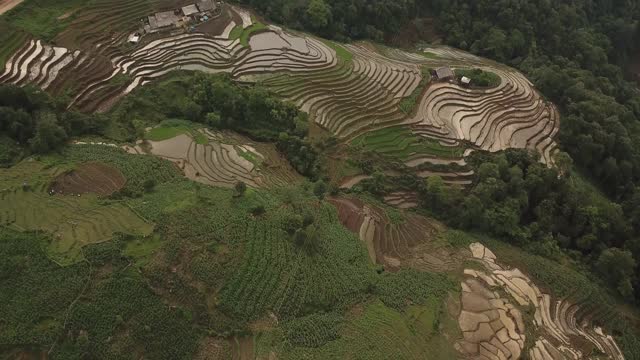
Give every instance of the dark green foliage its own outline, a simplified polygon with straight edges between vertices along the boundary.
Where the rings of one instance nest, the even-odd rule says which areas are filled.
[[[407,305],[423,305],[431,298],[440,298],[455,288],[455,283],[443,274],[430,273],[407,269],[394,273],[385,273],[381,274],[374,288],[374,294],[378,295],[385,305],[400,311],[404,309]]]
[[[39,344],[43,346],[49,346],[54,343],[61,332],[66,310],[82,290],[89,277],[89,268],[84,262],[63,268],[49,260],[42,248],[45,237],[30,233],[20,233],[0,228],[0,290],[0,303],[0,318],[2,322],[0,329],[0,344],[4,347],[13,347],[28,344]]]
[[[283,324],[286,339],[291,345],[307,347],[319,347],[330,341],[338,339],[340,335],[339,332],[344,320],[342,316],[334,313],[318,313],[303,317],[294,319]]]
[[[463,76],[471,79],[470,85],[474,87],[481,87],[486,88],[499,86],[501,81],[500,77],[493,73],[475,68],[477,69],[456,69],[455,74],[458,79],[461,79]]]
[[[618,198],[629,195],[640,179],[640,130],[636,124],[640,115],[640,99],[634,84],[625,81],[622,69],[638,50],[638,38],[637,23],[640,12],[634,4],[621,2],[614,4],[609,1],[576,1],[569,3],[538,0],[523,2],[503,1],[477,1],[460,0],[449,2],[433,2],[440,21],[440,26],[449,44],[504,62],[516,65],[528,75],[543,94],[560,107],[562,114],[560,137],[561,145],[573,158],[578,166],[589,171],[607,193]]]
[[[146,357],[157,359],[188,359],[195,350],[197,336],[187,317],[178,309],[171,309],[149,290],[144,280],[138,277],[114,274],[111,278],[98,284],[90,293],[85,295],[88,301],[79,302],[72,310],[69,321],[69,333],[77,338],[85,330],[88,336],[87,352],[106,358],[117,356],[130,356],[130,352],[135,345],[143,347]],[[125,338],[120,339],[124,330],[127,334]]]
[[[238,196],[243,196],[246,191],[247,187],[245,183],[241,181],[239,181],[235,184],[234,188]]]
[[[199,122],[218,129],[229,129],[246,134],[255,140],[277,142],[277,147],[289,160],[297,171],[306,176],[315,177],[319,170],[318,155],[306,138],[308,130],[308,116],[291,103],[283,101],[274,94],[259,86],[243,87],[235,83],[228,75],[210,75],[199,73],[176,73],[167,80],[155,86],[145,87],[137,90],[114,109],[111,115],[116,124],[125,129],[123,139],[131,141],[136,129],[144,128],[144,124],[136,126],[135,122],[154,124],[167,119],[178,118]]]
[[[277,148],[286,155],[294,168],[301,174],[312,178],[316,178],[319,172],[319,162],[318,155],[307,139],[296,136],[292,136],[284,132],[278,137]]]
[[[252,6],[276,22],[281,23],[293,28],[310,30],[326,37],[344,40],[351,38],[370,38],[379,41],[383,40],[385,34],[396,34],[415,14],[415,0],[392,1],[384,0],[371,0],[366,2],[349,0],[304,0],[300,1],[280,0],[267,2],[256,0],[240,0],[239,2]]]
[[[143,183],[142,185],[144,189],[145,192],[149,192],[153,191],[157,183],[155,179],[146,179]]]
[[[0,134],[14,141],[16,148],[39,153],[46,153],[60,148],[66,141],[69,136],[76,136],[88,133],[100,133],[104,126],[105,117],[97,116],[91,116],[65,111],[65,106],[57,100],[38,90],[31,88],[21,88],[11,85],[0,85]],[[13,161],[18,159],[4,155],[5,159],[0,159],[0,164],[8,165]],[[14,150],[16,155],[22,152]]]
[[[594,194],[594,190],[582,183],[578,175],[567,173],[560,177],[557,169],[546,167],[524,150],[509,150],[500,155],[473,155],[469,162],[475,167],[476,178],[473,185],[466,194],[455,188],[446,187],[438,177],[430,177],[420,189],[424,206],[450,224],[462,228],[484,232],[524,247],[531,252],[551,258],[561,258],[561,247],[569,251],[579,250],[574,254],[593,264],[603,249],[622,246],[633,238],[633,232],[620,206]],[[630,291],[630,272],[633,267],[626,266],[624,270],[625,276],[617,277],[612,287],[620,289],[620,281],[625,280],[624,291]],[[618,261],[612,266],[623,266]]]
[[[633,295],[633,286],[631,282],[636,265],[636,263],[630,251],[625,251],[615,248],[610,248],[603,251],[600,255],[596,263],[596,268],[603,278],[607,279],[611,284],[615,286],[620,293],[626,298],[631,298]]]
[[[318,180],[314,185],[313,191],[317,198],[321,200],[324,198],[324,197],[327,190],[327,186],[322,180]]]

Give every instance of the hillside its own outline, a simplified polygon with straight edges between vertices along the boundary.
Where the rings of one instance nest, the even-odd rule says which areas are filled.
[[[564,137],[566,103],[557,104],[516,67],[449,46],[422,44],[400,50],[381,44],[376,31],[394,32],[374,20],[362,40],[347,41],[337,29],[331,41],[320,21],[331,13],[323,0],[310,0],[302,24],[275,24],[275,11],[215,1],[149,0],[25,0],[0,16],[0,199],[0,295],[0,352],[6,359],[390,359],[640,359],[640,317],[635,306],[638,290],[634,196],[616,197],[573,160]]]

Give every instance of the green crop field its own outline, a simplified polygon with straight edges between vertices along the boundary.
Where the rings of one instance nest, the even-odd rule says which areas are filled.
[[[55,1],[39,0],[26,0],[3,16],[16,28],[31,34],[36,37],[47,40],[51,40],[71,23],[73,16],[62,17],[67,13],[82,6],[88,2],[88,0],[59,0]]]
[[[182,134],[188,134],[199,144],[207,144],[208,140],[206,136],[197,130],[199,128],[194,124],[187,121],[175,120],[165,120],[158,126],[153,128],[145,134],[145,139],[153,141],[158,141],[167,140]]]
[[[322,42],[331,48],[335,51],[339,59],[341,59],[343,63],[347,64],[351,63],[353,58],[353,54],[342,45],[330,40],[321,39]]]
[[[49,255],[57,261],[64,264],[76,262],[82,258],[81,252],[82,246],[111,239],[114,233],[129,233],[143,235],[151,234],[152,226],[141,219],[127,207],[120,203],[105,203],[90,195],[76,196],[49,195],[41,185],[39,189],[24,189],[20,187],[13,187],[0,192],[0,224],[25,231],[42,231],[51,235],[51,240],[47,248]],[[25,178],[38,177],[37,173],[24,173]]]
[[[399,105],[400,109],[406,114],[411,114],[419,103],[420,96],[425,90],[431,79],[430,69],[426,67],[422,67],[422,78],[418,87],[408,96],[402,99]]]
[[[352,145],[361,148],[366,151],[371,151],[379,153],[389,157],[402,160],[406,159],[413,154],[425,154],[448,158],[453,158],[462,156],[464,149],[460,147],[449,147],[441,145],[435,140],[422,138],[411,133],[409,128],[401,126],[397,126],[378,130],[361,135],[352,141]]]
[[[233,40],[238,39],[243,46],[249,46],[249,39],[252,34],[259,32],[267,28],[267,25],[255,21],[254,18],[254,23],[250,26],[244,29],[239,25],[233,28],[228,38]]]

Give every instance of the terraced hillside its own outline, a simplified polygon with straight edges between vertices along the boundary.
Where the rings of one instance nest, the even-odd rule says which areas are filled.
[[[459,267],[462,258],[434,241],[439,235],[442,230],[442,225],[418,215],[410,214],[401,215],[393,210],[386,210],[378,206],[366,203],[356,198],[336,198],[328,199],[338,209],[338,215],[342,224],[357,235],[367,248],[371,261],[385,266],[389,270],[396,270],[407,266],[429,271],[438,272],[451,271]]]
[[[367,247],[371,261],[383,265],[386,270],[396,271],[402,268],[410,268],[433,272],[462,272],[460,300],[451,301],[449,308],[450,315],[455,317],[461,332],[461,337],[456,343],[455,348],[463,358],[482,359],[523,359],[526,342],[528,351],[528,358],[537,360],[582,359],[594,354],[604,354],[610,359],[625,359],[611,335],[592,323],[592,319],[584,313],[576,303],[566,298],[555,299],[549,294],[542,291],[531,279],[518,269],[501,266],[493,252],[478,242],[471,244],[466,252],[457,249],[438,239],[443,235],[443,228],[421,216],[413,214],[397,214],[393,216],[378,206],[367,204],[355,198],[333,198],[329,200],[337,209],[341,223],[357,235]]]
[[[503,358],[521,358],[525,341],[535,344],[529,350],[528,355],[530,359],[538,360],[549,359],[583,359],[594,353],[604,354],[610,359],[625,359],[611,335],[605,334],[601,328],[591,324],[588,318],[577,319],[578,306],[566,299],[554,299],[548,294],[541,291],[532,280],[516,268],[506,269],[499,265],[495,254],[480,243],[474,243],[469,246],[473,256],[485,270],[465,269],[465,278],[462,282],[461,309],[458,319],[464,338],[458,342],[457,348],[464,354],[482,359]],[[530,306],[535,308],[532,323],[527,322],[522,310]],[[507,295],[505,296],[491,290],[500,287]],[[534,334],[525,328],[533,327],[537,330]],[[526,339],[533,334],[534,339]]]
[[[425,137],[446,146],[460,146],[491,151],[496,151],[511,147],[536,149],[542,156],[542,161],[552,164],[555,145],[553,138],[558,128],[558,110],[542,98],[524,76],[511,68],[450,48],[429,48],[422,54],[384,48],[365,43],[342,45],[255,22],[249,13],[237,7],[225,7],[225,15],[216,20],[224,31],[217,35],[195,32],[146,35],[138,46],[126,45],[126,35],[137,27],[135,20],[165,6],[162,1],[108,1],[104,0],[81,10],[66,30],[57,37],[56,42],[67,47],[53,47],[36,40],[28,41],[10,57],[0,81],[18,84],[33,84],[54,92],[72,91],[71,105],[85,111],[106,111],[119,99],[134,89],[177,69],[227,73],[242,82],[260,82],[309,113],[314,121],[344,141],[349,141],[369,132],[389,127],[406,126],[417,136]],[[491,89],[465,88],[453,82],[438,82],[425,71],[443,66],[454,68],[477,68],[494,73],[500,78],[500,85]]]
[[[122,174],[116,169],[100,163],[88,163],[82,165],[76,169],[72,170],[57,177],[53,182],[49,190],[50,194],[73,195],[77,195],[89,193],[94,193],[103,196],[108,196],[121,189],[125,184],[126,180]]]
[[[262,186],[290,184],[299,181],[299,177],[287,162],[276,150],[272,145],[256,143],[242,136],[229,133],[218,133],[205,129],[199,129],[197,133],[197,138],[190,134],[182,134],[163,140],[156,141],[152,140],[141,141],[135,146],[123,146],[126,151],[133,154],[150,154],[164,158],[175,163],[189,179],[209,185],[232,188],[239,180],[247,185],[256,188]]]
[[[52,240],[47,247],[47,251],[56,261],[66,264],[76,262],[82,258],[81,250],[83,246],[108,240],[116,233],[148,235],[154,228],[134,213],[126,206],[117,202],[105,204],[100,204],[95,195],[82,195],[76,194],[69,196],[62,194],[51,195],[49,183],[58,175],[64,176],[63,168],[47,168],[44,164],[35,162],[22,164],[8,170],[0,170],[3,181],[0,197],[0,225],[24,231],[42,231],[52,234]],[[22,179],[23,183],[10,181],[11,178]]]

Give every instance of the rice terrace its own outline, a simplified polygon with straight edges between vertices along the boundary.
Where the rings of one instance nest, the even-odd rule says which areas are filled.
[[[479,2],[472,1],[238,0],[0,0],[0,355],[2,359],[450,359],[640,359],[640,126],[640,90],[623,67],[640,45],[640,7],[598,0],[556,4],[540,0]]]

